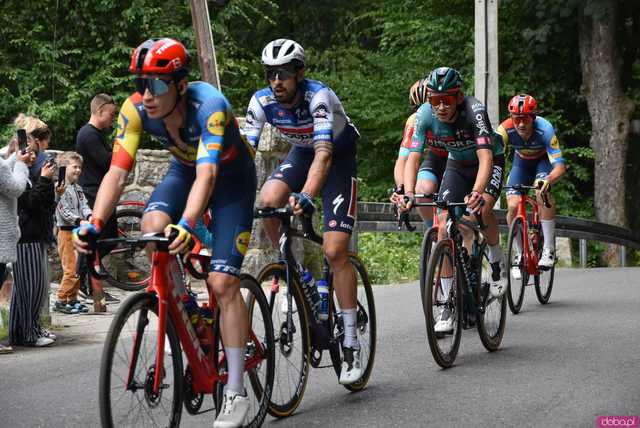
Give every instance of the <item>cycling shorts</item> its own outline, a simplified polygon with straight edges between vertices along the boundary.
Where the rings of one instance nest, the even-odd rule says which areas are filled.
[[[529,186],[533,185],[534,180],[538,178],[546,178],[552,169],[548,156],[544,155],[537,159],[524,159],[515,154],[513,159],[512,168],[508,177],[507,186],[522,185]],[[509,188],[506,192],[507,196],[519,194],[518,192]]]
[[[424,180],[428,180],[436,183],[436,188],[442,181],[447,162],[447,156],[439,156],[429,149],[427,155],[420,166],[417,177],[417,181]]]
[[[324,221],[324,232],[339,231],[352,234],[355,223],[357,205],[356,158],[356,144],[352,144],[339,151],[334,151],[330,168],[328,172],[325,184],[321,190]],[[293,146],[287,157],[269,177],[268,180],[276,179],[285,182],[292,192],[300,192],[305,184],[308,172],[315,155],[314,151]]]
[[[255,169],[255,165],[251,164],[242,174],[232,174],[217,177],[213,193],[209,202],[212,218],[208,228],[213,237],[211,272],[222,272],[235,276],[239,276],[242,263],[248,248],[252,230],[254,204],[257,185]],[[169,215],[174,224],[179,221],[184,211],[189,193],[195,178],[195,167],[183,165],[173,159],[165,176],[155,189],[150,198],[144,212],[161,211]]]
[[[439,200],[450,202],[463,202],[465,196],[471,193],[477,176],[478,168],[478,163],[470,164],[450,159],[449,158],[447,164],[442,183],[439,190]],[[496,155],[493,160],[493,166],[490,178],[484,192],[492,196],[497,200],[499,198],[503,183],[504,159],[504,155]]]

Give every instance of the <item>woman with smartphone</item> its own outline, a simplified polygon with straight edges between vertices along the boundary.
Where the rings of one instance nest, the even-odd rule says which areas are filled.
[[[28,168],[26,162],[28,155],[16,149],[19,142],[15,136],[10,143],[7,159],[0,157],[0,291],[6,276],[6,265],[17,261],[17,244],[20,234],[17,212],[17,198],[22,194],[26,187],[28,176]],[[12,352],[11,346],[0,344],[0,355]],[[26,145],[26,132],[24,137]]]

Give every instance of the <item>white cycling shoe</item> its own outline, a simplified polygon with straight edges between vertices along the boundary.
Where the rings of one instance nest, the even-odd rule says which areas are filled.
[[[222,409],[215,421],[213,425],[214,428],[229,428],[242,427],[245,418],[249,410],[249,400],[248,396],[243,396],[234,391],[229,390],[225,390],[224,395],[223,402],[221,407]]]
[[[520,264],[521,264],[522,256],[521,254],[516,254],[513,261],[511,269],[511,275],[512,279],[516,280],[520,280],[522,277],[521,269]]]
[[[340,384],[347,385],[355,383],[361,378],[363,373],[362,371],[360,357],[360,349],[356,349],[347,347],[342,347],[343,357],[339,382]]]
[[[544,269],[550,269],[554,266],[555,262],[555,253],[554,251],[547,248],[543,248],[542,254],[538,264],[538,267]]]
[[[500,297],[505,293],[507,286],[505,278],[506,276],[506,268],[504,260],[500,260],[491,264],[492,274],[491,272],[490,290],[490,294],[494,297]]]
[[[435,333],[444,334],[453,332],[453,324],[454,318],[451,313],[450,309],[446,308],[441,312],[439,319],[434,327]]]

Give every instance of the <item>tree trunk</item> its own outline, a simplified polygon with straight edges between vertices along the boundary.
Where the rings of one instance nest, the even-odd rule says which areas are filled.
[[[583,0],[580,5],[579,38],[582,78],[582,90],[585,95],[591,119],[592,131],[590,143],[595,155],[595,192],[594,197],[596,217],[598,221],[627,228],[628,222],[625,206],[625,162],[628,150],[630,122],[635,107],[633,103],[623,92],[621,82],[621,58],[616,41],[616,31],[618,20],[618,1],[594,2]],[[604,262],[611,266],[619,266],[619,247],[609,244],[604,257]]]

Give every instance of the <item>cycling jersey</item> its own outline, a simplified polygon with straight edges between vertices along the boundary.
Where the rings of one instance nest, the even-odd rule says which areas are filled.
[[[462,104],[458,105],[458,116],[454,123],[446,123],[438,120],[430,104],[425,102],[418,110],[416,117],[416,124],[410,148],[410,152],[422,152],[426,143],[429,147],[444,148],[448,153],[448,158],[461,162],[472,163],[478,163],[476,149],[487,149],[492,150],[494,156],[502,154],[504,150],[499,136],[492,130],[485,106],[472,96],[465,96]]]
[[[287,108],[278,103],[270,87],[257,91],[251,99],[247,112],[244,132],[253,146],[257,147],[264,124],[268,122],[279,130],[283,138],[293,146],[287,157],[270,176],[268,180],[281,180],[294,192],[301,191],[306,181],[309,169],[315,155],[314,145],[319,142],[329,142],[333,144],[333,153],[331,165],[321,192],[323,200],[324,231],[339,231],[351,234],[355,225],[357,192],[356,169],[356,142],[359,134],[347,115],[339,99],[332,90],[320,82],[308,79],[299,82],[298,90],[300,95],[298,103],[291,108]]]
[[[231,106],[224,96],[210,84],[202,82],[191,82],[187,90],[187,108],[185,128],[181,129],[181,142],[174,141],[167,131],[162,119],[152,119],[148,117],[139,92],[131,95],[122,105],[118,119],[118,126],[111,165],[130,171],[144,131],[162,143],[173,155],[167,173],[156,187],[148,201],[144,212],[162,211],[170,217],[173,223],[177,223],[184,211],[191,188],[196,177],[196,164],[206,163],[218,166],[217,178],[209,204],[213,217],[208,229],[214,237],[211,271],[238,276],[250,237],[256,188],[256,174],[253,160],[254,150],[240,134]]]
[[[255,93],[251,99],[247,112],[244,133],[254,147],[257,147],[264,124],[268,122],[280,131],[282,138],[294,146],[308,150],[312,150],[315,143],[322,141],[327,141],[333,143],[334,151],[338,151],[355,142],[354,131],[357,139],[357,130],[345,112],[341,102],[333,91],[322,83],[314,80],[306,79],[300,81],[298,89],[302,96],[297,104],[289,109],[278,103],[270,87],[263,88]]]
[[[253,163],[254,151],[240,134],[230,103],[226,99],[216,88],[205,82],[190,82],[187,91],[187,111],[185,128],[181,129],[182,142],[174,141],[168,133],[162,120],[149,118],[142,102],[142,96],[137,92],[127,98],[121,107],[117,123],[117,131],[111,164],[128,171],[132,169],[143,131],[148,133],[170,151],[175,159],[184,165],[195,167],[196,163],[208,163],[220,165],[219,176],[244,170],[248,164]]]
[[[550,122],[540,116],[536,116],[533,126],[533,132],[530,138],[526,141],[518,134],[511,118],[504,121],[498,128],[498,132],[501,136],[505,145],[510,144],[515,150],[516,155],[521,158],[527,160],[538,159],[547,154],[550,163],[553,165],[564,162],[558,141],[553,127]]]

